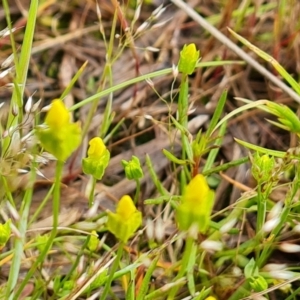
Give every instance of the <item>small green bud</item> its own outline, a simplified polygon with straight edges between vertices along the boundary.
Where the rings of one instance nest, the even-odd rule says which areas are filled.
[[[97,250],[99,243],[99,241],[97,233],[95,230],[93,230],[91,235],[87,246],[88,248],[91,252],[95,252]]]
[[[11,220],[8,220],[6,223],[2,224],[0,224],[0,250],[3,249],[9,239],[11,233],[11,229],[10,226]]]
[[[249,283],[251,287],[255,292],[259,292],[264,291],[268,288],[268,284],[265,278],[260,275],[256,276],[258,277],[252,277],[249,279]]]
[[[265,154],[261,155],[257,152],[253,155],[251,171],[253,176],[257,182],[262,183],[268,181],[272,175],[274,171],[275,163],[276,163],[274,157],[269,157],[269,155]]]
[[[202,149],[198,142],[195,139],[192,143],[192,149],[194,158],[195,157],[200,157],[202,153]]]
[[[108,165],[110,158],[110,152],[109,152],[104,144],[102,139],[98,137],[96,137],[89,141],[88,157],[83,159],[82,162],[82,168],[84,173],[88,175],[91,175],[98,180],[101,180],[104,174],[105,170]]]
[[[144,176],[143,171],[141,167],[139,159],[135,156],[132,156],[132,158],[130,161],[122,160],[122,164],[124,168],[125,172],[126,178],[130,180],[136,180],[141,178]]]
[[[194,43],[192,43],[188,45],[185,45],[180,53],[180,57],[178,65],[178,68],[179,72],[186,73],[184,74],[190,75],[194,72],[196,65],[199,59],[200,53],[199,49],[198,52]]]
[[[70,291],[68,292],[72,291],[73,287],[74,289],[74,281],[70,280],[68,280],[64,282],[63,287],[63,291]]]
[[[44,250],[45,244],[46,246],[48,239],[49,241],[49,237],[46,233],[46,235],[40,235],[36,237],[37,245],[37,249],[38,249],[40,253]]]
[[[197,158],[202,156],[205,152],[207,143],[209,142],[204,134],[203,135],[201,130],[200,130],[197,135],[195,139],[192,142],[192,149],[194,158]]]

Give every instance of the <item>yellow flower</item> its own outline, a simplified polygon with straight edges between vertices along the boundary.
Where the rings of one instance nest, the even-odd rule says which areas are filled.
[[[204,176],[199,174],[193,178],[187,186],[182,197],[182,201],[177,208],[176,213],[176,217],[179,229],[184,230],[188,230],[191,226],[195,224],[200,232],[205,233],[209,225],[211,213],[214,201],[214,192],[210,190],[208,185]]]
[[[93,158],[101,158],[103,155],[106,149],[106,147],[102,139],[98,137],[96,137],[91,140],[90,140],[89,144],[90,146],[88,152],[88,157]]]
[[[108,212],[108,216],[107,227],[110,232],[115,235],[116,238],[125,243],[127,242],[129,238],[133,236],[136,231],[140,226],[142,222],[142,217],[141,213],[136,208],[130,196],[126,195],[120,199],[116,209],[116,213]]]
[[[84,173],[90,175],[99,180],[103,177],[105,170],[109,162],[110,157],[110,153],[107,149],[102,139],[98,137],[96,137],[89,141],[88,157],[83,159],[82,162],[82,168]]]
[[[46,116],[45,121],[46,127],[37,127],[37,135],[44,149],[56,157],[59,161],[65,161],[80,144],[81,142],[81,129],[79,123],[72,123],[70,120],[70,115],[64,104],[61,100],[57,99],[52,101],[51,107]]]
[[[135,212],[137,212],[137,210],[130,196],[126,195],[124,196],[123,196],[119,202],[116,210],[116,214],[117,214],[125,221],[130,220],[130,219]]]
[[[10,226],[11,220],[9,219],[6,223],[2,224],[0,222],[0,250],[2,250],[6,244],[10,237],[11,231]]]
[[[198,203],[205,200],[203,199],[206,199],[208,194],[210,190],[205,179],[203,175],[199,174],[194,177],[186,187],[184,195],[184,202],[185,202],[192,206],[196,206],[200,204]]]
[[[63,126],[70,123],[70,115],[64,104],[61,100],[57,99],[56,99],[52,101],[50,110],[48,112],[45,119],[45,123],[51,128],[54,129],[61,130]]]

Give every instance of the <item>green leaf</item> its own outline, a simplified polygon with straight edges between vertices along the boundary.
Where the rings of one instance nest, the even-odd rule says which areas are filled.
[[[286,155],[286,152],[278,151],[265,148],[249,143],[236,138],[234,138],[236,142],[244,146],[245,147],[258,152],[266,154],[277,157],[282,158]]]
[[[244,269],[244,273],[246,278],[257,277],[259,275],[259,271],[257,266],[255,260],[252,258],[245,267]]]
[[[232,30],[228,28],[229,32],[241,42],[251,50],[259,56],[268,62],[272,64],[272,65],[277,71],[292,87],[300,96],[300,86],[298,82],[279,64],[277,60],[276,60],[271,56],[257,47],[241,36],[236,33]]]
[[[163,150],[162,149],[163,153],[170,161],[180,165],[185,165],[189,162],[187,160],[183,160],[176,157],[170,152],[168,150],[164,149]]]
[[[227,99],[227,90],[224,90],[222,93],[215,109],[215,111],[211,120],[209,126],[207,130],[206,135],[207,138],[210,137],[212,132],[213,132],[216,125],[220,118],[223,111],[223,109]]]

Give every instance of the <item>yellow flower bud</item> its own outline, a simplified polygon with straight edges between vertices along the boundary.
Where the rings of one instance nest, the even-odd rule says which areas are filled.
[[[198,230],[202,233],[205,233],[209,225],[211,213],[214,201],[214,193],[209,187],[204,176],[199,174],[193,178],[187,186],[184,193],[182,197],[182,201],[177,208],[176,213],[176,217],[179,229],[183,230],[187,230],[193,225],[197,225]]]
[[[90,146],[88,150],[88,157],[93,158],[101,158],[103,155],[106,149],[106,147],[102,139],[98,137],[96,137],[91,140],[90,140],[89,144]]]
[[[82,162],[83,173],[90,175],[99,180],[103,177],[105,170],[108,165],[110,158],[110,153],[105,146],[102,139],[98,137],[96,137],[89,141],[88,157],[83,159]]]
[[[52,102],[51,107],[46,116],[45,123],[47,126],[42,126],[37,128],[37,135],[44,149],[56,157],[59,161],[65,161],[80,144],[81,142],[81,129],[79,123],[72,123],[70,120],[70,115],[64,104],[61,100],[57,99]]]
[[[62,101],[58,99],[56,99],[52,101],[50,110],[48,112],[45,119],[45,122],[50,128],[54,129],[61,130],[63,126],[70,123],[70,114],[69,112]]]
[[[107,227],[110,232],[115,235],[116,238],[125,243],[127,242],[129,238],[133,236],[136,231],[140,226],[142,222],[142,217],[141,213],[136,208],[130,196],[126,195],[120,199],[116,209],[116,213],[108,212],[108,216]]]
[[[10,226],[11,220],[8,220],[6,223],[2,224],[0,224],[0,250],[3,249],[9,239],[11,233],[11,229]]]
[[[137,210],[130,196],[126,195],[122,197],[118,204],[116,211],[116,213],[122,217],[125,221],[129,220],[136,211],[137,213]]]

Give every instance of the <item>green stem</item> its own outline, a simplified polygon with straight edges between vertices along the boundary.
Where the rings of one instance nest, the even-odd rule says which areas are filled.
[[[53,184],[42,201],[38,207],[35,211],[28,224],[30,228],[31,225],[37,218],[40,214],[42,210],[45,206],[51,196],[53,192],[54,185]]]
[[[121,242],[118,249],[116,258],[115,259],[113,263],[112,267],[110,271],[110,274],[106,282],[105,287],[101,296],[100,300],[104,300],[107,299],[107,295],[111,286],[112,280],[113,282],[114,275],[117,269],[121,259],[123,252],[124,247],[124,243],[122,242]]]
[[[6,197],[8,201],[12,206],[12,207],[16,208],[16,207],[13,197],[12,192],[11,192],[7,182],[7,179],[4,174],[2,177],[1,175],[1,180],[3,185],[2,188],[5,192]]]
[[[55,176],[55,180],[53,194],[53,203],[52,207],[53,217],[53,227],[48,241],[43,250],[26,275],[19,288],[14,298],[12,299],[16,300],[19,299],[22,292],[26,284],[30,280],[38,266],[43,263],[49,251],[52,246],[57,233],[58,223],[59,218],[60,200],[60,192],[61,180],[64,162],[60,161],[57,161]]]
[[[134,202],[136,206],[138,203],[139,198],[140,194],[140,183],[139,179],[134,180],[136,181],[136,190],[134,198]]]
[[[188,75],[186,74],[182,74],[182,78],[180,87],[178,103],[178,121],[181,126],[186,130],[187,130],[188,124],[188,119],[187,115],[188,111]],[[192,162],[193,159],[191,155],[189,155],[189,149],[190,147],[187,135],[186,136],[185,132],[181,131],[182,154],[181,157],[182,160],[185,160],[187,156]],[[185,168],[183,168],[180,173],[180,185],[181,191],[183,190],[187,182],[187,175],[184,169]]]
[[[60,287],[63,287],[65,282],[69,280],[71,278],[79,264],[80,260],[83,255],[85,250],[87,247],[91,236],[89,235],[88,235],[84,243],[79,251],[75,260],[72,264],[71,268],[61,281],[60,283]]]
[[[265,222],[266,212],[266,200],[261,190],[261,184],[258,185],[257,194],[257,224],[256,233],[258,234],[260,233]]]
[[[111,27],[111,30],[110,39],[107,51],[106,58],[106,62],[103,73],[100,80],[101,84],[101,85],[98,89],[98,93],[102,91],[105,86],[107,77],[109,78],[109,82],[110,86],[113,86],[112,75],[112,63],[113,47],[113,43],[115,40],[115,34],[117,18],[117,13],[115,13]],[[92,119],[97,109],[99,101],[102,98],[98,97],[100,98],[94,100],[91,108],[89,111],[82,133],[82,138],[84,138],[88,131],[89,130]],[[107,105],[111,105],[109,100],[107,104]]]
[[[93,177],[92,180],[92,186],[89,197],[89,208],[91,208],[93,206],[94,202],[94,196],[95,190],[97,179]]]
[[[15,287],[19,277],[19,274],[25,241],[26,238],[27,224],[30,208],[32,197],[33,192],[33,188],[29,188],[25,193],[23,200],[21,211],[21,217],[18,225],[18,229],[21,237],[16,237],[14,247],[14,254],[10,270],[9,277],[6,289],[6,299],[13,299],[13,290]],[[31,171],[31,177],[30,182],[34,182],[36,177],[36,173]]]
[[[268,239],[266,244],[265,244],[258,260],[257,259],[257,264],[259,268],[263,266],[272,253],[274,248],[274,240],[276,239],[286,223],[291,211],[292,205],[293,200],[296,194],[299,190],[300,180],[299,182],[300,174],[300,169],[298,166],[297,168],[291,191],[288,195],[285,201],[285,206],[280,216],[280,220],[279,224],[275,227],[273,231],[271,232],[270,237],[274,237],[272,239]]]
[[[187,115],[188,109],[188,77],[186,74],[182,74],[182,78],[180,87],[178,105],[178,120],[181,125],[185,128],[187,129],[188,121]]]
[[[180,269],[177,275],[173,281],[176,281],[184,276],[185,273],[188,268],[188,266],[194,243],[194,239],[191,237],[187,237],[186,243],[183,256],[182,262],[180,266]],[[173,300],[176,295],[180,286],[176,285],[171,290],[168,296],[167,300]]]
[[[17,58],[16,47],[13,38],[13,34],[10,35],[14,55],[14,59],[16,70],[16,78],[14,82],[14,86],[12,95],[11,100],[10,111],[9,111],[7,124],[12,127],[16,127],[17,125],[22,123],[23,119],[23,97],[25,89],[26,83],[29,64],[31,56],[33,39],[35,30],[35,25],[37,16],[39,1],[37,0],[31,0],[30,3],[24,37],[22,44],[20,56],[19,61]],[[13,136],[9,136],[3,140],[2,145],[2,153],[7,153],[11,144],[14,140],[13,141]],[[9,28],[11,26],[8,1],[4,0],[3,3],[8,24]],[[13,106],[18,107],[18,119],[12,114],[12,110]],[[22,129],[21,127],[19,131],[15,132],[13,135],[19,133]]]
[[[221,227],[227,223],[234,219],[238,220],[241,216],[246,208],[248,208],[250,204],[249,198],[245,198],[238,201],[233,209],[228,216],[221,220],[218,224]],[[215,230],[208,238],[208,240],[220,240],[222,237],[222,232],[221,234],[220,230]],[[236,249],[233,250],[236,251]]]
[[[282,213],[281,214],[280,221],[279,223],[273,231],[272,231],[270,236],[274,237],[273,238],[268,240],[264,245],[262,251],[258,260],[257,261],[257,265],[259,268],[263,266],[273,251],[274,247],[274,241],[283,228],[290,213],[291,208],[288,204],[288,206],[284,208]]]

